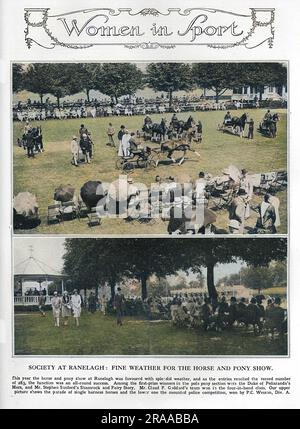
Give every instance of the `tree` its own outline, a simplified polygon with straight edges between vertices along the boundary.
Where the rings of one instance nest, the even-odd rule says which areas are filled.
[[[78,64],[74,64],[73,70],[72,87],[73,93],[84,91],[87,97],[87,101],[90,102],[90,91],[97,87],[97,82],[102,75],[101,68],[101,64],[80,63],[76,63]]]
[[[17,92],[22,90],[23,88],[24,90],[24,72],[23,65],[18,63],[14,63],[13,65],[12,74],[13,88],[13,92]]]
[[[136,64],[122,63],[104,63],[101,68],[97,70],[97,75],[96,79],[95,88],[101,92],[115,99],[116,102],[118,102],[119,97],[126,95],[133,95],[136,91],[138,89],[143,87],[143,74],[141,70],[137,68]]]
[[[68,63],[52,63],[48,64],[49,68],[50,66],[48,79],[50,89],[48,92],[55,96],[57,101],[57,106],[60,107],[60,99],[65,96],[74,94],[78,92],[78,87],[76,83],[76,78],[74,74],[74,64]]]
[[[241,274],[242,284],[249,288],[254,289],[258,289],[259,293],[263,289],[272,287],[273,281],[270,269],[264,266],[262,267],[256,267],[250,266],[242,269]]]
[[[218,104],[220,96],[224,94],[226,90],[231,89],[237,86],[240,86],[244,80],[244,73],[245,67],[240,63],[194,63],[192,66],[192,77],[195,83],[199,86],[206,89],[212,89],[215,93],[215,99]]]
[[[241,80],[241,84],[245,86],[252,86],[256,87],[259,92],[261,102],[263,93],[266,86],[287,86],[287,69],[285,65],[281,63],[263,63],[260,62],[256,63],[242,63],[243,71],[243,77]]]
[[[67,239],[65,243],[66,251],[64,255],[64,272],[70,276],[74,284],[81,288],[86,288],[90,289],[95,288],[97,293],[100,284],[108,283],[111,289],[111,297],[114,299],[116,285],[118,281],[121,281],[124,276],[125,268],[124,263],[125,259],[118,253],[115,240],[107,239]]]
[[[116,283],[126,277],[139,279],[141,283],[141,294],[143,299],[147,299],[147,282],[152,274],[161,277],[177,273],[180,269],[189,272],[200,273],[204,266],[207,270],[207,283],[208,293],[211,298],[217,298],[217,292],[214,281],[214,268],[219,263],[228,263],[242,260],[255,267],[268,266],[271,261],[286,261],[286,238],[273,238],[229,239],[220,238],[208,239],[133,239],[66,239],[66,253],[64,257],[64,270],[81,285],[88,284],[90,288],[107,281],[111,286],[111,292],[113,297]]]
[[[21,85],[22,88],[39,95],[41,104],[43,103],[43,99],[44,95],[51,92],[52,86],[51,77],[52,63],[36,63],[34,64],[30,64],[23,75],[23,82]]]
[[[185,266],[186,270],[191,267],[193,272],[199,272],[203,266],[207,268],[207,287],[210,298],[215,298],[218,296],[214,281],[214,268],[219,263],[228,263],[237,262],[237,260],[243,260],[247,265],[251,265],[255,267],[266,266],[272,261],[285,261],[287,256],[287,246],[286,239],[282,238],[275,238],[271,240],[264,238],[238,239],[215,239],[206,240],[185,240],[180,244],[178,250],[181,254],[182,259],[186,261]]]
[[[190,91],[193,87],[193,83],[191,73],[191,68],[189,64],[179,63],[151,63],[147,66],[146,73],[146,81],[148,86],[156,91],[160,91],[167,92],[169,97],[169,107],[172,107],[172,102],[173,92],[181,90]]]

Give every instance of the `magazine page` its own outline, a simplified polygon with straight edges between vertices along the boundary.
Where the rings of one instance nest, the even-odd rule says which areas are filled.
[[[295,0],[236,1],[184,1],[65,1],[13,0],[1,6],[1,211],[1,275],[0,326],[1,374],[0,407],[6,409],[141,409],[158,409],[299,408],[299,318],[297,197],[298,169],[299,59],[299,6]],[[112,413],[105,412],[103,423],[120,423]],[[163,423],[174,416],[160,417]]]

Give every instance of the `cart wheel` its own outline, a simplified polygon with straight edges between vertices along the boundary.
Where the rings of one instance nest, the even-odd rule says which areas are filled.
[[[123,171],[127,171],[131,169],[133,169],[132,163],[127,161],[123,161],[125,162],[122,164],[122,169]]]
[[[156,162],[154,160],[150,159],[149,158],[146,162],[145,160],[145,171],[147,171],[152,170],[156,168]]]
[[[123,163],[124,163],[122,159],[123,158],[118,158],[116,161],[115,165],[117,170],[118,168],[119,170],[123,168]]]
[[[152,152],[152,153],[149,159],[155,163],[155,166],[158,166],[160,159],[160,157],[158,153],[156,152]]]

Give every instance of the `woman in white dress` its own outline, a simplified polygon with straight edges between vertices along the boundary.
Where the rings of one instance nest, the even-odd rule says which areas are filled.
[[[62,299],[62,303],[61,309],[62,317],[64,322],[64,326],[67,326],[68,324],[69,317],[71,316],[71,298],[67,291],[64,291]]]
[[[79,320],[81,313],[81,296],[79,295],[77,290],[74,290],[74,292],[72,296],[71,297],[71,305],[73,313],[73,315],[75,319],[75,323],[78,328],[79,326]]]
[[[56,291],[55,290],[53,296],[51,300],[52,312],[53,310],[54,325],[55,327],[59,327],[60,316],[61,310],[61,299],[58,295],[58,292]]]

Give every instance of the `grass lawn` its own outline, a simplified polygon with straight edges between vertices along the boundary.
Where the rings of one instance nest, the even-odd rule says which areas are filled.
[[[122,327],[117,327],[115,318],[111,316],[104,316],[99,312],[92,315],[84,311],[80,320],[81,324],[79,328],[75,327],[73,317],[68,325],[56,329],[53,325],[52,312],[47,312],[44,318],[39,313],[15,314],[15,355],[156,355],[287,355],[287,338],[271,340],[264,335],[256,336],[250,330],[246,332],[245,328],[235,328],[229,332],[207,332],[175,328],[170,321],[151,322],[127,317]]]
[[[87,223],[87,219],[75,220],[53,225],[47,225],[47,206],[53,203],[54,189],[61,184],[69,184],[75,187],[78,194],[82,185],[89,180],[98,180],[110,182],[118,178],[120,171],[114,167],[117,156],[116,149],[106,146],[107,141],[106,130],[111,120],[116,130],[124,123],[131,132],[142,128],[143,116],[136,116],[129,118],[121,117],[88,119],[52,120],[36,124],[42,126],[45,145],[45,152],[29,159],[25,155],[24,150],[16,145],[16,139],[23,134],[24,123],[15,122],[13,155],[14,161],[14,180],[13,191],[15,196],[18,192],[29,191],[37,195],[41,225],[32,230],[22,231],[18,230],[17,233],[78,234],[166,234],[168,224],[160,219],[145,225],[136,221],[130,222],[120,219],[103,219],[101,226],[90,228]],[[193,147],[201,154],[200,158],[190,152],[185,163],[181,165],[160,165],[154,170],[146,172],[142,169],[135,169],[132,175],[135,181],[150,185],[158,173],[162,177],[175,176],[179,173],[187,173],[195,180],[201,170],[218,176],[224,168],[232,164],[240,168],[247,168],[250,174],[287,169],[287,114],[285,109],[278,110],[281,119],[278,125],[278,136],[274,139],[266,138],[255,132],[253,140],[243,139],[217,130],[217,124],[223,122],[224,112],[197,112],[192,114],[195,120],[201,119],[203,126],[203,141],[201,145],[194,143]],[[95,146],[95,154],[92,163],[83,165],[77,168],[71,165],[70,143],[73,135],[77,135],[81,123],[85,124],[92,133]],[[278,233],[287,233],[287,192],[283,191],[277,194],[281,202],[280,209],[281,225],[278,229]],[[218,211],[217,227],[227,229],[228,215],[226,210]],[[257,127],[266,110],[258,109],[249,112]],[[257,216],[255,212],[246,225],[254,226]],[[189,113],[180,113],[177,117],[187,120]],[[261,203],[262,196],[255,196],[252,203]],[[162,115],[151,115],[153,121],[160,121]],[[164,115],[169,121],[171,114]]]

